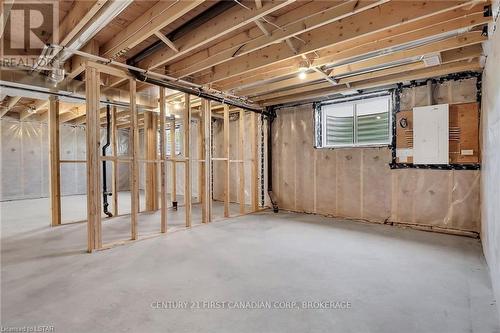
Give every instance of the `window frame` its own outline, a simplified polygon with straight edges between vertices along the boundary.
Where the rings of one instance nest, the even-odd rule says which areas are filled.
[[[393,131],[394,95],[394,90],[384,90],[386,91],[365,94],[361,94],[323,101],[315,104],[314,107],[314,118],[315,124],[314,128],[315,132],[315,148],[339,149],[340,148],[367,148],[392,147]],[[379,143],[358,143],[357,130],[358,117],[357,116],[357,101],[384,98],[388,98],[388,121],[387,125],[388,129],[388,138],[387,142]],[[337,104],[343,104],[346,103],[353,103],[353,143],[347,144],[341,144],[327,145],[325,136],[326,134],[326,120],[326,111],[322,110],[322,106]]]

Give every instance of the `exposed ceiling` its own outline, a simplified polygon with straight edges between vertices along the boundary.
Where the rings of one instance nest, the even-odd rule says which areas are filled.
[[[172,1],[133,1],[106,25],[99,28],[83,51],[124,62],[132,60],[135,66],[186,80],[242,97],[265,106],[318,98],[351,91],[460,72],[481,70],[482,44],[488,38],[483,32],[483,27],[492,21],[488,1],[410,1],[378,0],[366,1],[352,0],[344,1],[244,0],[232,1],[198,0]],[[95,20],[99,20],[112,0],[94,1],[60,1],[62,41],[69,42],[82,34]],[[18,113],[22,120],[33,116],[43,117],[45,110],[42,101],[12,96],[3,96],[1,114]],[[74,56],[64,64],[70,79],[83,80],[84,66],[81,57]],[[125,90],[127,83],[119,77],[102,78],[105,85]],[[68,105],[63,112],[73,112],[76,118],[64,117],[65,121],[84,120],[84,109]],[[154,88],[146,84],[138,84],[138,89],[154,92]],[[71,18],[79,18],[77,25],[67,25]],[[173,92],[168,101],[181,97]]]

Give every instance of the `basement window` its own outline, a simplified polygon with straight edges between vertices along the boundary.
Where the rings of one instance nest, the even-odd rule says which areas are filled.
[[[352,98],[347,98],[322,102],[316,105],[316,146],[327,148],[356,147],[385,146],[391,144],[391,94],[387,92],[382,94],[364,96],[360,95]]]

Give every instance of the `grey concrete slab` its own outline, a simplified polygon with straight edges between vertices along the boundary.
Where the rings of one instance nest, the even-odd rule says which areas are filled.
[[[226,220],[90,254],[84,252],[86,244],[86,224],[75,224],[54,228],[48,226],[47,199],[2,202],[1,271],[1,326],[53,325],[56,332],[381,332],[428,332],[445,333],[474,332],[500,332],[496,309],[486,266],[479,241],[475,239],[302,214],[264,212]],[[104,234],[111,238],[128,234],[129,221],[116,218],[103,223]],[[302,302],[315,302],[329,301],[331,306],[345,305],[342,309],[307,309]],[[159,222],[155,214],[141,215],[142,230],[147,231],[149,221],[154,229]],[[185,304],[200,305],[201,309],[164,309],[168,306]],[[169,212],[172,223],[181,223],[183,211]],[[291,309],[278,308],[285,302],[292,305]]]

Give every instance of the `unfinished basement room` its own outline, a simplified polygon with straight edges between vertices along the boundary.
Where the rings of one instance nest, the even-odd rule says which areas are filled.
[[[144,332],[290,333],[301,332],[378,333],[500,333],[500,0],[1,0],[0,113],[0,266],[0,331],[85,333]]]

